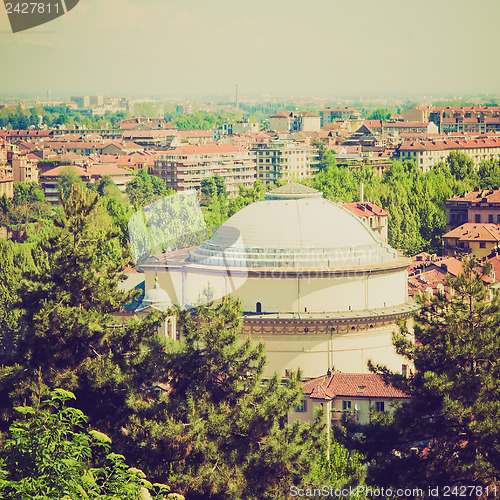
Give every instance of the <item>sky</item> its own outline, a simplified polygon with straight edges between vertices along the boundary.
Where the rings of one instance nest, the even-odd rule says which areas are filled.
[[[13,35],[4,8],[0,12],[0,94],[31,93],[42,96],[50,89],[51,93],[118,95],[133,97],[161,96],[166,98],[210,94],[233,95],[237,83],[240,95],[311,96],[446,94],[451,95],[480,94],[500,94],[500,68],[498,50],[500,46],[500,0],[315,0],[310,2],[294,0],[81,0],[75,8],[54,21]]]

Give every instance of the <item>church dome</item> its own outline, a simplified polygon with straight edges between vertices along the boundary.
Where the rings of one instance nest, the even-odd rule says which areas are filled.
[[[172,302],[167,292],[159,287],[158,279],[159,278],[155,277],[155,283],[153,288],[148,290],[145,294],[143,299],[140,305],[137,310],[141,310],[146,308],[151,307],[164,311],[172,306]]]
[[[190,261],[206,265],[255,268],[268,267],[310,269],[367,266],[378,265],[393,262],[398,259],[397,251],[381,241],[376,234],[357,217],[339,205],[324,199],[319,191],[297,184],[292,183],[267,193],[266,198],[242,209],[225,222],[210,239],[191,253]]]

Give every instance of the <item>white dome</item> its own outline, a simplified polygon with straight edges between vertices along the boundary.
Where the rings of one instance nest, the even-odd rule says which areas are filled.
[[[165,310],[172,306],[172,302],[169,296],[166,291],[160,288],[158,283],[158,279],[159,278],[155,277],[155,283],[153,288],[148,290],[145,294],[143,299],[140,305],[137,310],[141,310],[146,308],[151,307],[162,310]]]
[[[371,229],[352,213],[340,206],[322,198],[320,192],[295,184],[289,185],[270,192],[265,199],[242,209],[224,223],[209,240],[191,254],[190,260],[201,264],[235,267],[251,267],[317,268],[346,267],[381,264],[395,261],[398,257],[397,252],[379,239]]]

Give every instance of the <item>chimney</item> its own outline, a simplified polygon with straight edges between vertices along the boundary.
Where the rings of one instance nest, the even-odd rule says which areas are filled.
[[[360,203],[363,203],[364,201],[364,186],[362,181],[360,184]]]

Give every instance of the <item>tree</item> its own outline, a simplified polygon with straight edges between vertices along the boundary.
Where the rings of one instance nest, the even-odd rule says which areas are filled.
[[[58,182],[59,189],[60,195],[67,199],[69,198],[72,190],[72,186],[75,184],[83,186],[83,183],[81,178],[74,167],[68,166],[63,169],[59,177]]]
[[[371,472],[372,478],[382,486],[403,484],[407,487],[448,486],[499,486],[500,453],[500,296],[495,293],[490,301],[482,278],[488,268],[478,268],[474,259],[468,258],[463,261],[464,273],[455,279],[448,278],[452,292],[451,297],[439,294],[429,300],[421,296],[419,303],[421,307],[414,317],[414,343],[407,328],[403,326],[394,339],[396,350],[414,363],[415,374],[407,379],[380,366],[371,368],[381,373],[392,383],[412,396],[411,402],[396,411],[394,420],[381,425],[378,432],[382,439],[374,440],[371,458],[375,460]],[[476,495],[482,498],[495,496],[491,489],[489,495]]]
[[[452,175],[458,180],[471,182],[473,188],[477,181],[477,174],[476,169],[472,160],[470,157],[463,153],[455,151],[451,151],[446,159],[446,163],[449,167]]]
[[[200,191],[202,196],[207,200],[207,206],[211,203],[217,198],[221,201],[227,201],[228,195],[226,185],[224,180],[219,174],[214,176],[202,179],[201,183],[201,187]]]
[[[102,411],[111,415],[126,410],[127,385],[126,374],[129,361],[126,353],[140,348],[141,342],[156,333],[156,326],[162,315],[153,315],[142,321],[135,321],[123,326],[117,323],[113,316],[133,295],[118,291],[118,283],[122,279],[119,273],[127,262],[115,254],[114,259],[103,261],[100,257],[104,245],[116,240],[116,235],[109,233],[94,234],[92,225],[99,196],[76,185],[72,187],[71,197],[62,201],[64,211],[55,222],[55,232],[42,246],[47,265],[33,270],[26,275],[18,291],[19,300],[20,328],[16,354],[0,377],[0,390],[2,400],[16,404],[31,397],[35,383],[43,385],[45,391],[58,387],[75,391],[90,418],[99,420]],[[100,400],[101,406],[95,406]]]
[[[195,317],[184,311],[179,314],[182,342],[165,346],[162,352],[154,349],[155,357],[145,353],[141,366],[152,371],[149,379],[163,382],[168,388],[164,394],[135,403],[137,410],[127,427],[127,439],[122,446],[129,451],[131,460],[142,464],[151,477],[163,477],[168,474],[168,483],[191,499],[288,498],[291,485],[302,483],[314,464],[324,441],[320,438],[322,426],[318,420],[312,425],[300,424],[282,425],[290,408],[297,403],[300,396],[300,374],[294,374],[282,385],[276,375],[266,382],[260,379],[265,362],[262,344],[252,345],[249,339],[240,339],[241,325],[241,313],[239,303],[226,297],[218,304],[199,307]]]
[[[317,149],[317,167],[319,172],[327,170],[331,167],[336,167],[336,162],[334,153],[326,147],[324,143],[320,141],[315,141],[314,145]]]
[[[23,500],[41,498],[132,500],[142,498],[145,491],[151,490],[157,498],[163,499],[170,490],[166,485],[153,485],[144,479],[142,471],[128,467],[123,456],[110,452],[111,440],[105,434],[89,429],[86,416],[80,410],[68,407],[66,402],[75,398],[72,393],[61,390],[54,390],[46,400],[34,407],[30,406],[17,407],[16,411],[25,417],[12,424],[0,455],[0,496],[14,500]]]
[[[149,175],[144,169],[141,169],[130,183],[126,186],[126,192],[132,205],[136,207],[143,207],[162,197],[174,192],[168,189],[165,182],[158,177]]]
[[[490,188],[498,189],[500,186],[500,162],[496,159],[492,159],[488,160],[483,160],[480,164],[478,174],[479,184],[482,189],[486,189]]]

